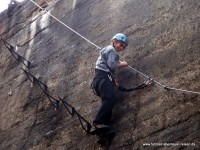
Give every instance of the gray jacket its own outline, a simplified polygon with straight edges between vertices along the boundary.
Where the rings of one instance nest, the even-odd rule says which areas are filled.
[[[112,45],[111,45],[104,47],[100,52],[100,56],[98,58],[96,63],[96,67],[94,68],[101,70],[106,71],[104,72],[109,72],[114,75],[114,73],[118,68],[120,63],[119,59],[119,55],[117,53],[115,49]]]

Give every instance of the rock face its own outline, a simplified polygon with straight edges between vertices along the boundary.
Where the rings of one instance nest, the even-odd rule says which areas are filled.
[[[96,44],[101,47],[109,44],[112,37],[115,33],[122,32],[128,35],[130,43],[127,49],[120,54],[121,59],[126,61],[133,67],[155,79],[163,84],[178,88],[200,92],[200,12],[200,5],[199,0],[164,0],[126,0],[122,1],[100,0],[79,0],[69,1],[65,0],[53,1],[48,1],[47,11]],[[39,11],[35,5],[28,0],[12,8],[12,13],[9,18],[6,11],[0,14],[0,35],[14,46],[18,46],[16,52],[31,62],[30,68],[26,70],[48,86],[49,94],[56,98],[60,97],[75,108],[88,122],[92,122],[100,103],[99,98],[95,96],[90,88],[90,84],[94,75],[95,62],[99,54],[98,49],[42,11]],[[44,149],[61,150],[75,150],[79,149],[92,150],[101,149],[96,142],[97,137],[87,134],[82,128],[77,117],[72,117],[61,104],[56,112],[48,99],[37,84],[31,84],[27,77],[21,68],[25,69],[22,63],[18,62],[6,49],[1,41],[0,46],[0,102],[0,149],[5,150],[40,150]],[[110,148],[111,149],[199,149],[200,139],[200,95],[172,90],[168,91],[155,84],[143,90],[130,93],[119,93],[119,99],[113,111],[113,124],[117,132],[116,136]],[[133,87],[140,84],[144,78],[129,68],[118,71],[119,82],[126,87]],[[40,4],[45,1],[39,0]]]

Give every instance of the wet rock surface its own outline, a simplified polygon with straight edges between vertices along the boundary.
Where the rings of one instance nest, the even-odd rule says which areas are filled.
[[[127,49],[120,54],[121,59],[127,61],[133,67],[168,86],[195,91],[200,91],[200,22],[199,18],[200,4],[198,0],[179,0],[175,1],[149,0],[126,0],[122,1],[78,0],[74,1],[61,0],[57,1],[48,1],[47,11],[96,44],[101,47],[110,43],[110,39],[115,33],[122,32],[128,35],[130,43]],[[51,96],[64,98],[71,105],[88,121],[92,122],[100,103],[99,98],[95,96],[90,88],[90,84],[94,75],[94,66],[99,53],[98,49],[62,25],[44,12],[37,9],[34,4],[29,1],[25,1],[12,10],[12,16],[8,17],[6,11],[0,14],[0,35],[11,44],[18,47],[16,52],[31,62],[31,67],[27,70],[48,86]],[[0,102],[0,149],[7,150],[7,149],[16,150],[27,149],[31,150],[52,149],[61,150],[68,149],[72,150],[83,149],[103,149],[96,143],[97,137],[87,134],[82,128],[77,117],[72,117],[62,104],[56,112],[46,96],[37,84],[32,84],[21,69],[25,67],[13,57],[1,42],[0,47]],[[117,132],[110,149],[170,149],[199,149],[200,133],[200,95],[175,91],[167,91],[156,84],[143,90],[130,93],[117,92],[119,99],[113,111],[113,124]],[[118,71],[119,82],[126,87],[133,87],[143,82],[144,78],[129,68]]]

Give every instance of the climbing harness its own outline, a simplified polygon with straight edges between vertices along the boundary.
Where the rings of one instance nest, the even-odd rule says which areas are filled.
[[[114,77],[109,73],[102,72],[101,70],[95,69],[95,74],[96,74],[91,84],[91,88],[93,89],[93,93],[98,96],[100,96],[101,87],[106,80],[108,80],[114,83],[115,85],[114,81]]]
[[[43,92],[48,98],[51,104],[57,109],[58,109],[60,104],[62,103],[63,105],[67,110],[71,116],[72,116],[76,115],[78,118],[82,128],[88,133],[90,133],[91,127],[92,127],[90,123],[79,114],[74,107],[69,104],[64,100],[66,98],[61,98],[57,99],[52,96],[49,94],[47,85],[42,82],[39,80],[34,76],[25,70],[26,69],[21,68],[24,72],[29,80],[34,84],[37,84]],[[7,42],[1,38],[1,39],[4,43],[4,44],[11,54],[20,62],[21,62],[28,68],[30,67],[31,63],[23,57],[18,54],[14,51],[15,49],[14,47]],[[127,67],[129,68],[140,74],[148,79],[150,79],[157,84],[163,87],[164,89],[171,90],[186,92],[196,94],[200,94],[200,92],[191,91],[180,89],[175,88],[167,86],[164,85],[157,81],[153,79],[141,72],[130,66]],[[101,49],[101,48],[89,40],[61,21],[52,15],[43,8],[37,4],[37,3],[32,0],[29,0],[42,10],[48,14],[63,25],[75,33],[94,46],[99,49]],[[145,84],[141,84],[141,85],[135,88],[127,89],[121,86],[117,87],[121,90],[127,92],[144,88],[146,86]],[[95,90],[95,91],[99,96],[99,92],[98,94],[100,88],[105,81],[105,80],[107,80],[102,78],[100,82],[97,84],[99,84]],[[103,143],[105,144],[103,139],[100,139],[99,143]],[[103,138],[106,136],[105,135],[101,137]],[[84,124],[84,122],[86,124],[86,128]],[[112,81],[113,79],[111,78],[110,80]]]
[[[102,85],[106,80],[107,77],[106,77],[99,79],[99,80],[95,78],[94,79],[91,85],[92,90],[93,88],[93,92],[96,96],[100,96],[100,90]],[[136,87],[127,89],[127,88],[124,87],[120,85],[116,88],[119,88],[117,89],[123,92],[131,92],[135,90],[137,90],[144,89],[147,85],[143,83],[142,84]],[[108,75],[109,80],[112,81],[113,81],[112,77]]]
[[[107,79],[103,78],[98,81],[94,81],[91,86],[93,90],[93,92],[96,96],[100,96],[100,90],[102,85],[105,81]]]
[[[154,79],[153,80],[152,78],[139,71],[132,67],[128,65],[128,69],[129,67],[132,71],[133,70],[143,76],[147,78],[148,79],[152,79],[153,83],[154,82],[159,85],[165,89],[169,90],[173,90],[178,91],[191,93],[195,94],[199,94],[200,96],[200,92],[198,92],[186,90],[175,88],[164,85]],[[33,0],[29,0],[33,3],[39,8],[48,14],[53,18],[69,29],[73,32],[81,37],[88,42],[94,46],[99,49],[103,49],[102,48],[98,46],[82,35],[80,34],[76,31],[61,21],[47,11],[40,6],[35,2]]]

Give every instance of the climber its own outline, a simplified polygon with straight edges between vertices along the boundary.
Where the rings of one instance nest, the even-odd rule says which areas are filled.
[[[148,85],[152,83],[149,79],[141,85],[135,88],[129,89],[127,89],[121,86],[116,82],[115,77],[115,71],[118,69],[128,66],[128,63],[125,61],[121,61],[119,60],[119,56],[117,52],[123,51],[128,45],[128,40],[127,36],[121,33],[117,33],[111,40],[111,45],[109,45],[105,47],[100,51],[100,55],[97,60],[96,62],[95,71],[95,76],[91,85],[95,94],[100,97],[101,97],[102,103],[100,108],[93,122],[93,128],[91,131],[92,134],[96,134],[97,130],[104,129],[108,130],[111,129],[110,122],[111,124],[112,111],[113,107],[116,102],[117,97],[116,99],[115,87],[118,87],[119,90],[127,92],[143,88]]]

